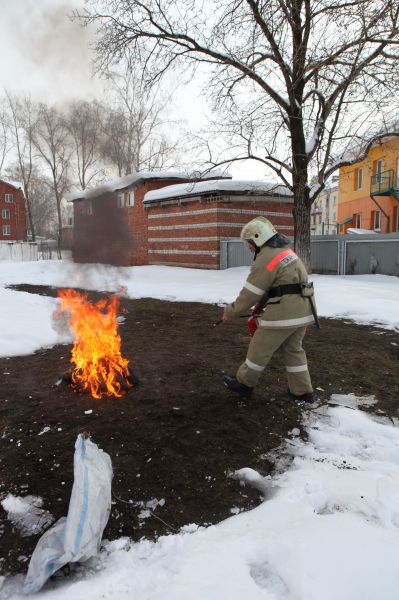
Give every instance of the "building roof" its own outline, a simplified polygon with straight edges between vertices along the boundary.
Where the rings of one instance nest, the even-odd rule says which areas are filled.
[[[365,156],[363,155],[367,148],[367,154],[371,149],[380,144],[389,141],[390,138],[399,136],[399,119],[396,115],[395,117],[384,123],[376,127],[367,130],[363,135],[355,136],[349,141],[346,147],[334,154],[333,159],[342,161],[352,161],[355,163],[364,160]]]
[[[18,182],[2,179],[0,179],[0,181],[7,184],[16,189],[21,190],[22,188],[22,184]]]
[[[247,180],[219,180],[211,180],[173,185],[147,192],[144,197],[144,203],[148,204],[154,202],[171,199],[184,198],[203,195],[221,195],[225,193],[247,195],[292,196],[291,192],[286,187],[275,182]]]
[[[195,180],[199,179],[204,180],[211,179],[217,177],[227,179],[231,179],[231,175],[225,171],[215,171],[202,173],[198,171],[184,171],[170,170],[168,171],[142,171],[114,179],[108,181],[98,186],[81,191],[77,190],[69,195],[68,202],[72,202],[85,199],[93,198],[109,192],[113,192],[122,191],[127,189],[136,187],[141,183],[145,181],[160,180]]]

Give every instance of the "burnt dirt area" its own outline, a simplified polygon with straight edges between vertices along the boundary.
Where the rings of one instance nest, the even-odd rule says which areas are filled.
[[[141,381],[123,397],[96,399],[57,382],[69,368],[71,345],[60,345],[28,356],[0,358],[0,501],[10,493],[16,496],[40,496],[44,507],[56,520],[67,513],[73,479],[73,452],[77,435],[88,430],[94,442],[111,456],[114,471],[112,512],[103,537],[110,540],[123,536],[138,540],[172,533],[189,524],[205,525],[219,522],[237,512],[255,507],[261,500],[259,492],[248,486],[244,487],[230,475],[237,469],[249,466],[264,475],[273,473],[274,465],[269,453],[287,439],[295,427],[305,436],[300,420],[305,409],[287,395],[284,366],[278,353],[266,370],[252,399],[244,402],[223,387],[222,374],[233,374],[244,358],[249,340],[245,318],[233,323],[214,325],[223,310],[216,305],[160,301],[152,299],[122,300],[120,312],[126,319],[120,326],[123,356],[129,359],[131,370]],[[325,404],[333,393],[375,395],[379,402],[369,410],[392,417],[399,417],[399,334],[342,320],[321,319],[322,330],[310,326],[304,343],[317,396],[316,405]],[[29,558],[41,534],[23,536],[0,505],[0,574],[14,573],[26,570]],[[41,286],[19,285],[12,288],[37,294],[56,296],[57,289]],[[96,301],[101,294],[91,292],[88,297]]]

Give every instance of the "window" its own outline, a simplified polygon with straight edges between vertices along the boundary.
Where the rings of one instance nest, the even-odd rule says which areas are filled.
[[[10,236],[11,234],[11,229],[10,225],[3,225],[3,236]]]
[[[354,189],[355,191],[360,190],[362,189],[363,181],[363,168],[355,168],[354,171]]]
[[[125,206],[124,197],[124,193],[118,193],[117,196],[117,206],[118,208],[122,208]]]
[[[318,215],[318,224],[321,224],[322,220],[322,215]]]
[[[361,213],[357,213],[356,215],[355,213],[355,228],[356,228],[360,229],[362,226],[362,217]]]
[[[3,209],[2,212],[2,219],[7,220],[11,219],[10,218],[10,210],[8,209]]]
[[[360,190],[362,189],[363,181],[363,168],[359,168],[358,171],[358,188],[356,189]]]
[[[373,163],[373,174],[378,176],[379,175],[384,171],[384,160],[382,159],[378,159],[380,160],[375,160]],[[377,183],[381,183],[382,181],[382,177],[376,177],[376,181]]]
[[[134,206],[135,197],[134,196],[134,191],[131,191],[127,193],[127,206],[131,207]]]
[[[374,211],[373,224],[373,226],[374,230],[380,230],[381,228],[381,211]]]
[[[5,194],[5,202],[8,203],[12,203],[13,201],[13,194]]]

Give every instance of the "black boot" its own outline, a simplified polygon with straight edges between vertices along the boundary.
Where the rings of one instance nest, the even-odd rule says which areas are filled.
[[[248,398],[252,394],[253,388],[245,385],[246,384],[240,383],[234,376],[224,375],[223,378],[223,382],[226,388],[227,388],[231,391],[236,392],[241,396],[239,397]]]
[[[313,392],[309,392],[299,395],[297,395],[293,394],[288,388],[288,393],[291,397],[296,399],[299,402],[313,403],[315,399],[314,394]]]

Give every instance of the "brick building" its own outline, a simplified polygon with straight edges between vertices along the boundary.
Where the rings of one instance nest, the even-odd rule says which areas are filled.
[[[258,214],[270,218],[278,230],[289,235],[293,235],[292,198],[284,187],[261,182],[232,180],[229,176],[210,179],[189,178],[187,174],[165,172],[161,173],[139,173],[116,180],[98,188],[75,195],[71,199],[74,205],[74,242],[73,257],[76,262],[96,262],[121,265],[138,265],[157,264],[216,269],[220,267],[219,257],[220,240],[228,238],[237,238],[243,225]]]
[[[18,187],[18,184],[12,184],[0,179],[0,241],[27,241],[26,215],[25,208],[25,199],[21,187]]]

